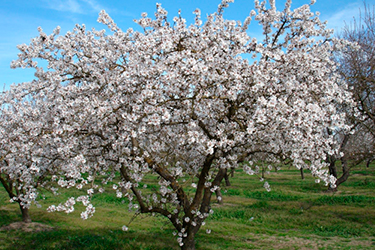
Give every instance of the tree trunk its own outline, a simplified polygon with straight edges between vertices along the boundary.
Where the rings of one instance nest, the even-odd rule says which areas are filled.
[[[0,175],[0,181],[6,190],[8,194],[11,199],[15,197],[17,196],[13,193],[13,188],[12,181],[8,179],[4,178],[3,179]],[[22,220],[24,223],[28,223],[32,222],[29,214],[29,210],[28,208],[24,208],[20,203],[20,200],[19,202],[17,198],[16,200],[19,204],[20,209],[22,214]]]
[[[336,192],[337,190],[337,185],[334,187],[333,187],[330,185],[329,184],[327,192]]]
[[[349,167],[346,159],[341,159],[342,165],[342,172],[343,172],[341,177],[337,179],[336,183],[336,187],[337,187],[348,179],[350,172],[350,167]]]
[[[226,185],[227,186],[231,186],[231,184],[229,180],[229,175],[227,174],[226,173],[224,177]]]
[[[366,163],[366,166],[368,169],[370,165],[373,160],[373,158],[369,158]]]
[[[231,177],[235,177],[234,176],[235,169],[233,168],[231,168],[231,172],[230,173]]]
[[[334,188],[330,187],[329,186],[328,191],[332,192],[336,192],[339,185],[340,185],[345,182],[348,178],[350,174],[350,167],[349,167],[346,159],[344,158],[341,159],[342,167],[342,174],[340,178],[337,178],[335,185],[337,185]]]
[[[329,171],[330,175],[334,176],[337,180],[337,169],[335,164],[336,162],[336,158],[334,156],[330,156],[328,155],[327,157],[329,165]],[[334,187],[328,186],[328,190],[326,191],[331,192],[336,192],[337,190],[337,184],[336,187],[332,188]]]
[[[304,172],[303,168],[300,168],[300,171],[302,180],[306,179],[304,177]]]
[[[223,203],[222,194],[220,190],[221,189],[216,189],[215,192],[217,198],[217,202],[220,204],[222,204]]]
[[[330,175],[335,176],[333,177],[337,178],[337,170],[335,164],[336,160],[334,156],[328,156],[329,162],[329,171]]]
[[[20,204],[19,204],[22,215],[22,221],[25,223],[30,223],[32,222],[29,212],[29,208],[25,208]]]
[[[187,237],[183,238],[183,245],[181,247],[182,250],[193,250],[197,249],[195,247],[195,238],[194,240],[195,234],[191,232],[188,232],[188,233]]]

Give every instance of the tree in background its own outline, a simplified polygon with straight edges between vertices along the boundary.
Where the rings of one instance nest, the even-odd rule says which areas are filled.
[[[86,196],[69,199],[66,203],[49,207],[49,211],[73,211],[76,201],[82,201],[87,209],[80,215],[86,220],[95,210],[89,199],[92,194],[106,191],[102,185],[114,180],[118,174],[122,180],[113,185],[118,197],[128,197],[129,207],[139,213],[159,214],[165,216],[175,228],[178,242],[182,249],[195,249],[194,237],[212,212],[211,205],[212,194],[220,189],[220,184],[231,169],[241,167],[247,175],[257,174],[261,169],[252,163],[261,155],[266,162],[276,162],[288,158],[295,167],[310,169],[312,174],[329,185],[335,183],[335,178],[329,175],[324,161],[327,152],[331,155],[336,153],[333,143],[333,135],[326,136],[325,128],[346,128],[345,115],[336,109],[335,102],[352,105],[352,100],[340,78],[334,71],[336,64],[331,58],[333,52],[349,45],[346,41],[332,37],[332,33],[307,4],[294,10],[290,9],[291,1],[287,1],[283,11],[276,11],[275,1],[269,1],[269,7],[255,0],[255,8],[243,22],[224,19],[223,13],[230,0],[223,0],[216,11],[203,22],[198,9],[194,12],[196,21],[189,26],[180,14],[168,21],[167,12],[158,3],[155,18],[150,18],[145,12],[137,22],[143,29],[143,33],[132,30],[122,31],[103,10],[100,14],[98,21],[107,25],[112,32],[86,30],[86,26],[76,26],[72,32],[59,37],[59,27],[49,36],[40,29],[40,35],[32,40],[31,44],[18,46],[21,52],[12,67],[32,67],[36,69],[36,80],[13,88],[12,98],[44,100],[53,120],[49,123],[50,133],[43,134],[43,138],[52,144],[61,161],[54,177],[60,186],[81,189],[90,183]],[[263,27],[264,40],[260,41],[248,36],[247,31],[253,18]],[[46,60],[48,69],[37,66],[37,60]],[[48,158],[48,151],[39,156]],[[264,187],[269,190],[269,184],[264,181]],[[41,160],[37,165],[45,165]]]
[[[353,126],[351,133],[338,130],[336,137],[338,144],[340,144],[340,151],[344,153],[343,156],[332,156],[330,170],[333,175],[338,178],[335,185],[338,186],[347,180],[350,174],[350,169],[355,166],[365,161],[367,165],[374,159],[375,149],[375,47],[374,43],[375,39],[375,6],[369,6],[364,3],[364,14],[360,13],[359,20],[354,19],[353,23],[345,26],[344,30],[340,33],[339,38],[345,39],[358,45],[358,47],[349,47],[337,55],[337,61],[340,63],[339,72],[346,81],[357,105],[355,112],[350,108],[344,106],[342,107],[347,113],[347,123]],[[335,163],[337,158],[341,161],[342,171],[342,175],[338,177]]]
[[[16,93],[14,90],[3,93],[0,97],[1,108],[0,121],[0,181],[7,192],[11,202],[17,202],[20,207],[23,222],[28,223],[32,221],[29,212],[30,206],[34,203],[38,204],[37,199],[39,194],[38,189],[46,185],[45,177],[50,173],[57,159],[54,155],[54,147],[51,143],[49,134],[52,132],[48,127],[51,123],[51,118],[45,107],[51,104],[45,100],[29,99],[25,93],[25,98],[17,98],[12,94]],[[27,86],[24,83],[23,87]],[[23,94],[17,93],[21,96]]]

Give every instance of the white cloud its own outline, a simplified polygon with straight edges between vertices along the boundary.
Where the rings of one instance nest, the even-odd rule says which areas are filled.
[[[96,12],[100,12],[103,8],[104,9],[103,7],[93,0],[83,0],[83,2],[86,2],[91,8],[93,10]]]
[[[56,0],[51,0],[46,2],[47,4],[47,8],[59,11],[77,13],[82,13],[82,9],[79,3],[75,0],[62,1]]]
[[[47,0],[49,1],[45,1],[46,5],[47,8],[59,11],[66,12],[81,14],[83,14],[94,11],[95,12],[101,12],[99,11],[103,9],[95,0]]]
[[[336,32],[340,32],[341,30],[345,25],[345,24],[349,24],[354,21],[353,20],[353,16],[354,17],[358,18],[359,14],[359,11],[362,6],[360,2],[355,2],[347,5],[343,8],[329,17],[325,19],[328,20],[328,26],[329,28],[333,28]]]

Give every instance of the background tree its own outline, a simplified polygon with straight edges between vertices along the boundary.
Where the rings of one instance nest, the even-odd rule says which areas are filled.
[[[13,97],[14,90],[1,94],[0,100],[2,108],[0,115],[0,181],[7,192],[11,201],[19,203],[20,209],[22,213],[22,221],[28,223],[32,221],[29,212],[30,207],[33,202],[37,204],[38,188],[44,186],[46,174],[52,169],[49,165],[55,160],[50,157],[52,153],[51,144],[46,141],[44,135],[51,132],[45,129],[49,122],[45,115],[46,109],[42,106],[49,103],[44,101],[37,103],[37,100],[22,100]]]
[[[31,44],[18,46],[21,52],[12,67],[32,67],[36,69],[37,81],[19,88],[28,93],[30,98],[46,101],[53,118],[50,134],[46,134],[64,162],[59,168],[60,173],[54,177],[62,187],[74,187],[82,189],[85,184],[92,182],[86,196],[68,199],[67,203],[49,207],[50,211],[72,211],[76,201],[82,201],[87,209],[80,215],[87,219],[95,210],[88,197],[95,192],[105,192],[99,181],[106,184],[120,174],[122,180],[113,185],[118,197],[127,197],[130,202],[129,207],[139,213],[159,214],[165,216],[177,230],[178,241],[182,249],[195,249],[194,237],[212,211],[210,204],[212,196],[218,189],[228,170],[239,167],[239,163],[250,162],[243,165],[243,172],[252,175],[262,170],[251,161],[262,155],[265,161],[274,162],[287,158],[298,168],[310,169],[312,174],[329,185],[336,181],[328,173],[324,160],[327,152],[334,154],[336,149],[332,148],[333,135],[327,136],[324,128],[346,128],[344,115],[336,110],[334,102],[341,102],[351,106],[352,101],[336,73],[332,71],[336,64],[331,58],[332,52],[348,45],[344,40],[332,38],[332,33],[306,5],[291,11],[291,1],[287,1],[283,11],[276,11],[275,1],[269,1],[269,9],[264,2],[255,1],[255,9],[243,23],[224,19],[223,12],[231,1],[223,0],[217,11],[202,22],[199,9],[195,11],[195,22],[188,26],[180,14],[170,22],[167,18],[167,12],[159,4],[153,20],[145,12],[137,22],[143,29],[143,33],[132,30],[122,31],[103,10],[97,20],[107,25],[112,33],[107,35],[104,31],[87,31],[85,26],[76,26],[72,32],[59,37],[59,27],[49,36],[40,29],[40,35],[32,40]],[[246,32],[253,18],[263,26],[264,39],[260,41],[249,37]],[[47,70],[37,66],[36,59],[48,62]],[[265,181],[264,185],[269,191],[269,185]]]
[[[71,148],[66,148],[69,144],[64,136],[61,136],[62,130],[56,129],[57,121],[60,119],[52,101],[42,95],[38,96],[34,95],[28,91],[35,82],[25,83],[16,86],[12,86],[11,90],[3,92],[0,96],[0,105],[2,108],[0,114],[0,181],[10,197],[10,202],[18,202],[22,215],[22,221],[26,223],[31,223],[31,218],[29,211],[30,206],[34,203],[39,207],[40,189],[57,194],[57,188],[53,181],[57,181],[59,185],[63,187],[68,186],[73,180],[66,181],[61,179],[57,179],[57,175],[64,176],[64,179],[71,179],[76,177],[76,173],[72,172],[69,166],[80,160],[77,153]],[[76,198],[87,206],[87,195]],[[72,209],[69,205],[71,201],[65,203],[64,211]],[[64,126],[65,130],[70,128]],[[74,183],[78,180],[74,179]]]
[[[373,42],[375,39],[375,5],[370,6],[364,3],[364,12],[360,14],[359,20],[354,19],[352,23],[345,26],[339,37],[347,40],[358,45],[358,47],[349,47],[344,51],[337,54],[337,61],[340,63],[339,72],[346,81],[350,89],[357,104],[357,110],[355,111],[344,106],[343,108],[347,113],[348,124],[354,126],[350,134],[344,131],[336,131],[336,138],[341,150],[345,154],[342,156],[332,156],[330,170],[333,175],[338,178],[335,186],[337,186],[346,181],[350,174],[350,169],[362,162],[365,161],[367,165],[374,159],[375,135],[375,46]],[[338,176],[335,164],[336,159],[340,159],[342,168],[342,175]]]

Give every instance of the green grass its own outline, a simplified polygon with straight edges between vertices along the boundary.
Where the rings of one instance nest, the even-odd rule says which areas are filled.
[[[352,195],[340,196],[324,195],[315,200],[315,204],[318,205],[322,205],[326,204],[331,205],[345,205],[360,206],[371,205],[375,207],[375,197],[372,197],[360,195]]]
[[[305,180],[301,180],[299,171],[290,169],[273,172],[266,177],[272,188],[272,192],[266,192],[256,177],[243,175],[239,169],[231,180],[231,187],[222,187],[224,204],[212,203],[213,213],[207,220],[196,237],[197,249],[356,249],[375,249],[375,168],[373,164],[370,168],[360,167],[354,170],[346,183],[339,187],[339,191],[335,193],[326,193],[327,187],[315,183],[306,171]],[[70,189],[59,197],[44,192],[43,208],[31,208],[31,215],[34,221],[55,227],[53,231],[28,233],[20,230],[0,231],[0,249],[151,249],[179,249],[175,238],[172,234],[174,230],[166,218],[141,215],[135,217],[134,213],[128,211],[128,204],[126,200],[117,198],[114,193],[95,194],[92,201],[96,208],[95,216],[85,221],[79,217],[83,206],[78,206],[73,214],[57,213],[46,213],[45,208],[50,204],[57,204],[74,195],[79,195],[80,191]],[[22,219],[17,204],[10,204],[4,190],[0,188],[0,227]],[[120,227],[132,221],[127,232],[122,231]],[[210,229],[211,233],[207,234],[205,229]],[[148,187],[156,187],[155,182]]]

